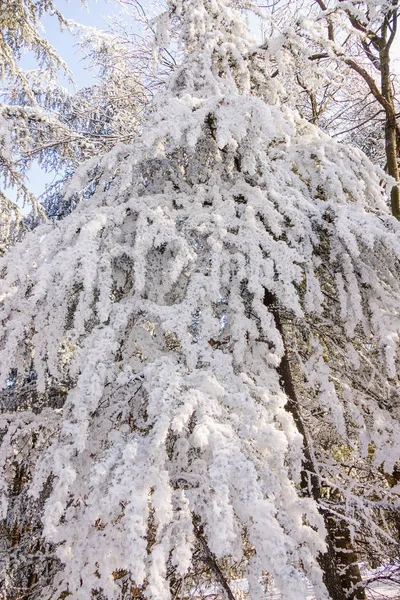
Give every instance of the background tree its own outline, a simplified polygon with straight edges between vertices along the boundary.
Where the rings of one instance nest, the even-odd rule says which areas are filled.
[[[0,174],[2,178],[1,205],[3,215],[0,232],[0,252],[21,235],[20,228],[30,226],[21,217],[20,204],[32,205],[34,220],[45,215],[45,211],[29,189],[27,174],[35,160],[46,172],[53,172],[61,181],[67,179],[77,167],[87,159],[105,152],[121,141],[131,140],[137,133],[150,93],[152,79],[148,56],[151,51],[144,39],[137,34],[128,40],[93,28],[89,30],[67,22],[51,1],[33,0],[15,0],[1,4],[1,28],[0,53],[3,84],[0,106]],[[46,12],[58,20],[61,29],[68,28],[75,33],[88,60],[88,67],[98,71],[98,83],[73,94],[64,88],[57,82],[61,72],[71,77],[65,64],[40,31],[40,20]],[[46,208],[51,216],[63,214],[71,209],[62,204],[59,181],[46,192]],[[21,67],[21,58],[24,52],[31,52],[39,67],[28,71]],[[16,203],[6,195],[6,189],[12,189],[17,199]]]
[[[371,64],[374,70],[374,75],[378,74],[379,85],[376,84],[375,78],[361,62],[345,55],[347,51],[335,46],[334,21],[327,14],[328,24],[328,38],[333,43],[334,51],[342,60],[366,82],[372,95],[384,110],[385,114],[385,135],[386,165],[387,171],[398,184],[400,180],[399,176],[398,157],[399,153],[398,144],[398,135],[397,112],[393,95],[390,59],[390,51],[397,32],[397,24],[399,7],[398,0],[388,0],[387,2],[374,5],[367,3],[360,5],[357,1],[346,5],[345,12],[355,32],[359,32],[360,42],[365,56]],[[392,214],[400,220],[400,187],[396,184],[391,191],[391,198]],[[321,0],[317,1],[323,11],[328,12],[327,5]],[[335,5],[334,10],[341,10],[340,1]]]
[[[397,30],[398,1],[381,3],[351,2],[310,0],[290,3],[274,2],[268,6],[274,22],[272,29],[278,33],[282,49],[292,55],[293,68],[290,75],[299,85],[303,96],[307,99],[306,114],[312,122],[317,122],[331,134],[339,135],[346,141],[361,143],[364,149],[370,152],[372,158],[378,158],[380,153],[372,150],[377,142],[376,126],[380,123],[382,131],[381,139],[383,143],[386,171],[398,182],[397,117],[398,110],[393,89],[394,77],[390,62],[390,53]],[[391,191],[392,212],[399,219],[399,189],[396,184]],[[304,112],[298,93],[291,100]],[[352,116],[351,126],[344,126],[343,120]],[[284,77],[287,69],[283,68],[281,58],[281,72]],[[314,70],[311,63],[318,62],[318,68]],[[365,131],[360,137],[360,129]],[[275,53],[276,41],[273,45]]]

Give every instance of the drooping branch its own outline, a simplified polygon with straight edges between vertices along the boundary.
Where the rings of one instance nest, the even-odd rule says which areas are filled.
[[[227,580],[219,566],[214,554],[210,549],[207,543],[202,526],[198,524],[194,523],[194,532],[197,539],[200,543],[204,552],[205,558],[203,559],[212,570],[214,573],[226,596],[227,600],[236,600]]]

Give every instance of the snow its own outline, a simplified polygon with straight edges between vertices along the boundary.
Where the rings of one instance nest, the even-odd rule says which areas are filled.
[[[50,476],[53,485],[43,513],[44,534],[63,564],[59,594],[67,581],[72,600],[86,598],[100,586],[109,600],[120,597],[116,569],[126,569],[136,586],[145,586],[148,600],[169,600],[170,590],[167,573],[172,561],[181,577],[188,576],[197,542],[194,521],[199,520],[210,551],[218,561],[242,561],[252,600],[263,597],[260,575],[270,573],[284,600],[304,600],[308,594],[305,576],[312,582],[317,600],[328,600],[317,558],[325,549],[326,526],[316,500],[303,494],[299,484],[303,452],[301,435],[289,411],[278,366],[292,344],[307,381],[297,378],[304,409],[317,436],[310,450],[320,481],[345,503],[348,522],[353,529],[371,521],[377,543],[393,543],[389,532],[373,519],[378,508],[373,500],[363,502],[340,460],[335,463],[333,448],[372,470],[369,498],[375,498],[380,464],[391,468],[400,456],[396,416],[367,390],[382,386],[389,398],[394,393],[400,325],[398,263],[400,256],[400,224],[389,215],[380,183],[381,173],[361,152],[341,146],[286,107],[265,103],[262,90],[252,91],[250,47],[239,13],[223,0],[187,0],[181,23],[185,61],[173,74],[166,93],[156,99],[141,138],[133,148],[119,147],[98,161],[100,178],[95,194],[60,223],[40,227],[0,260],[2,336],[0,374],[5,385],[11,368],[36,370],[38,391],[45,393],[49,382],[67,379],[71,386],[49,446],[37,458],[30,494],[37,499]],[[320,498],[334,515],[342,516],[343,504]],[[82,170],[69,188],[74,191],[86,184]],[[328,450],[318,440],[328,433],[337,437]],[[276,322],[277,309],[285,320],[285,336]],[[275,297],[278,309],[265,302],[265,290]],[[341,341],[327,348],[325,331]],[[221,332],[219,303],[224,298],[224,328]],[[324,416],[315,426],[316,407]],[[57,593],[49,586],[42,598]],[[385,502],[394,502],[387,488]]]

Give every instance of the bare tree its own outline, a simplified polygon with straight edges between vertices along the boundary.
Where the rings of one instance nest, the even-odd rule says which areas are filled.
[[[399,137],[398,112],[394,85],[395,81],[391,66],[391,49],[397,32],[398,10],[398,0],[391,0],[384,3],[331,1],[319,0],[300,0],[290,3],[278,0],[264,7],[273,23],[271,34],[280,37],[282,48],[294,57],[288,74],[299,87],[300,92],[295,92],[289,100],[312,122],[319,125],[329,133],[361,146],[373,160],[381,161],[381,153],[375,149],[382,145],[386,172],[396,181],[391,191],[391,205],[393,215],[400,219],[398,153]],[[281,67],[271,75],[285,77],[284,68],[281,61]]]

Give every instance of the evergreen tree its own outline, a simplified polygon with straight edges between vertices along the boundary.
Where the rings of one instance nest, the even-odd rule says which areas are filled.
[[[2,216],[0,227],[0,254],[4,251],[29,228],[45,217],[45,212],[51,217],[59,217],[69,212],[76,202],[64,204],[60,192],[61,183],[67,179],[80,164],[89,158],[103,154],[121,141],[130,142],[138,131],[144,108],[147,104],[151,77],[145,78],[144,56],[145,40],[135,58],[126,52],[126,40],[94,28],[83,28],[66,20],[51,0],[8,0],[0,3],[0,74],[3,84],[0,96],[0,206]],[[59,82],[61,72],[73,81],[67,66],[47,40],[41,29],[41,19],[45,14],[53,16],[60,29],[69,29],[78,39],[87,59],[86,66],[99,71],[98,83],[74,93],[64,88]],[[35,160],[45,172],[53,172],[58,181],[47,189],[43,199],[45,209],[30,189],[27,176]],[[20,66],[24,53],[30,53],[36,63],[36,68],[28,70]],[[20,209],[23,203],[34,210],[29,221],[23,220]]]
[[[398,368],[400,224],[389,214],[379,182],[384,175],[360,152],[338,144],[289,108],[271,102],[277,96],[274,81],[260,75],[260,52],[247,37],[238,5],[221,0],[185,0],[173,3],[159,21],[158,35],[165,39],[171,25],[179,31],[184,56],[162,95],[156,96],[140,139],[131,147],[118,145],[102,159],[95,158],[76,173],[66,193],[72,195],[89,183],[86,173],[100,169],[95,193],[62,222],[39,226],[1,260],[2,333],[0,360],[5,410],[0,423],[5,436],[1,448],[4,529],[12,532],[16,503],[23,493],[43,509],[43,545],[52,558],[35,572],[33,595],[78,598],[170,598],[212,578],[214,587],[233,600],[229,572],[233,569],[248,581],[251,598],[263,598],[265,577],[268,573],[286,600],[306,598],[304,575],[313,583],[316,599],[358,597],[359,572],[342,577],[343,561],[338,556],[338,523],[345,522],[351,540],[360,523],[371,520],[371,542],[395,548],[395,536],[384,514],[395,509],[396,491],[386,482],[399,459],[396,383]],[[359,466],[368,464],[376,476],[372,487],[347,486],[344,452]],[[15,494],[12,489],[20,468],[13,452],[29,447],[26,474]],[[35,392],[27,398],[18,393],[18,380],[30,373]],[[8,553],[21,563],[30,552],[29,543],[18,553],[9,534]],[[6,565],[8,591],[14,584],[9,560]],[[327,428],[318,431],[318,409]],[[63,394],[49,394],[62,385]]]

